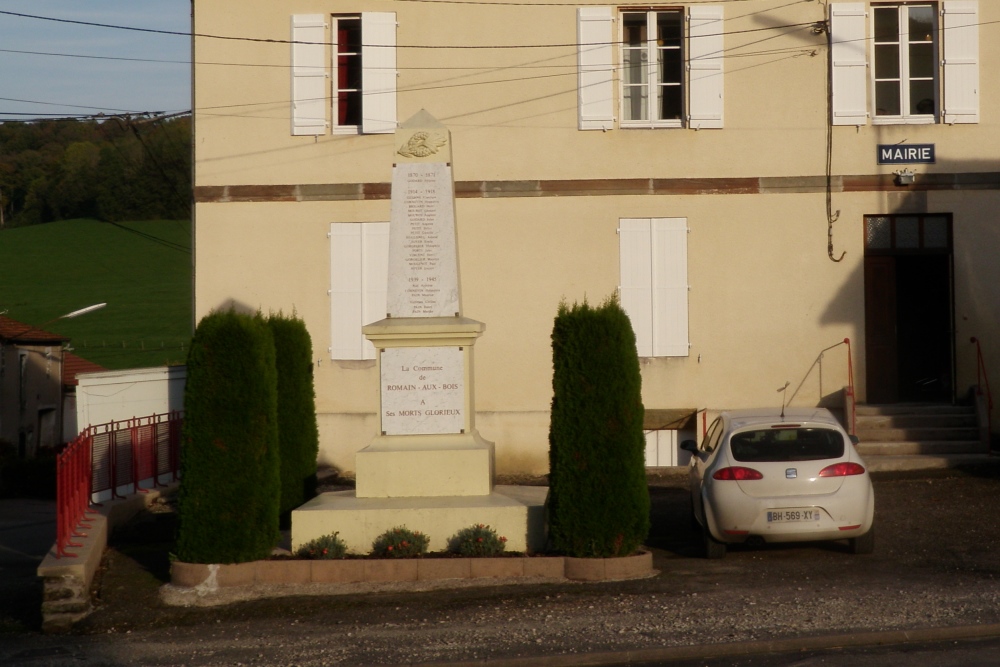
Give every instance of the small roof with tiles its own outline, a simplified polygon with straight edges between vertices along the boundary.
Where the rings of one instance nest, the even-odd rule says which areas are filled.
[[[32,325],[15,320],[4,315],[0,315],[0,341],[27,344],[61,344],[70,340],[70,338],[44,330]]]

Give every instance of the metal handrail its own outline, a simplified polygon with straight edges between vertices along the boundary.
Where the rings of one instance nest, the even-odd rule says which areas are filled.
[[[983,355],[980,342],[976,337],[971,337],[970,342],[976,345],[977,355],[977,396],[983,396],[983,382],[986,386],[987,410],[987,427],[989,432],[992,433],[991,422],[991,414],[993,407],[993,400]]]
[[[88,514],[93,514],[94,494],[100,491],[110,491],[112,498],[125,497],[117,493],[120,487],[131,487],[134,494],[148,492],[139,484],[151,480],[154,487],[160,485],[159,478],[170,475],[175,482],[179,472],[181,432],[184,413],[173,411],[169,413],[88,427],[73,440],[57,458],[57,541],[56,558],[77,557],[66,548],[81,548],[83,544],[70,540],[88,536],[81,530],[90,528]],[[99,474],[94,469],[95,454],[94,435],[107,436],[108,447],[106,453],[102,451],[99,456],[106,459],[100,466],[107,469]],[[120,464],[117,451],[120,445],[128,451],[128,466]],[[131,436],[119,441],[118,434]],[[102,478],[96,484],[95,477]]]
[[[813,363],[807,371],[791,396],[787,401],[786,405],[791,405],[809,377],[815,368],[819,365],[820,383],[822,387],[822,362],[826,352],[846,344],[848,349],[848,385],[844,392],[851,398],[851,414],[844,417],[850,420],[847,429],[849,433],[854,434],[856,424],[855,393],[851,347],[851,342],[849,338],[844,339],[820,351]],[[787,385],[778,391],[787,391]]]

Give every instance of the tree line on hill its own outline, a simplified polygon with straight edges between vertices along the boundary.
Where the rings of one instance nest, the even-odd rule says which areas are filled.
[[[0,226],[13,227],[76,218],[91,218],[108,221],[165,219],[184,219],[190,217],[191,167],[191,120],[189,116],[166,118],[116,117],[97,120],[69,119],[0,123]]]

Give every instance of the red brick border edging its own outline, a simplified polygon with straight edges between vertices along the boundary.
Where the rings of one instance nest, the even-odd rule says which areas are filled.
[[[393,583],[402,582],[435,581],[450,579],[529,578],[564,579],[578,581],[605,581],[641,578],[654,575],[651,552],[645,551],[635,555],[621,558],[593,559],[555,556],[486,558],[368,559],[328,560],[267,560],[236,564],[212,565],[174,561],[171,567],[171,584],[181,588],[207,587],[211,589],[266,584],[292,585],[297,584]]]

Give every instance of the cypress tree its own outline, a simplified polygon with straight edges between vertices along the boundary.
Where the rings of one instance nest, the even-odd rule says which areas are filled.
[[[271,330],[275,345],[277,373],[277,403],[280,445],[281,494],[280,511],[283,516],[315,495],[316,485],[316,466],[318,451],[318,430],[315,409],[311,338],[303,321],[294,315],[287,317],[279,313],[268,318],[267,323]]]
[[[252,316],[230,310],[210,314],[199,322],[188,354],[178,518],[177,556],[182,561],[200,563],[235,563],[267,558],[278,539],[279,488],[277,394],[274,344],[269,327],[260,315]]]
[[[549,443],[550,447],[549,538],[554,550],[574,557],[606,557],[631,555],[648,536],[650,504],[644,464],[643,406],[641,396],[641,379],[634,334],[629,319],[613,296],[599,307],[560,304],[552,335],[554,376]]]

